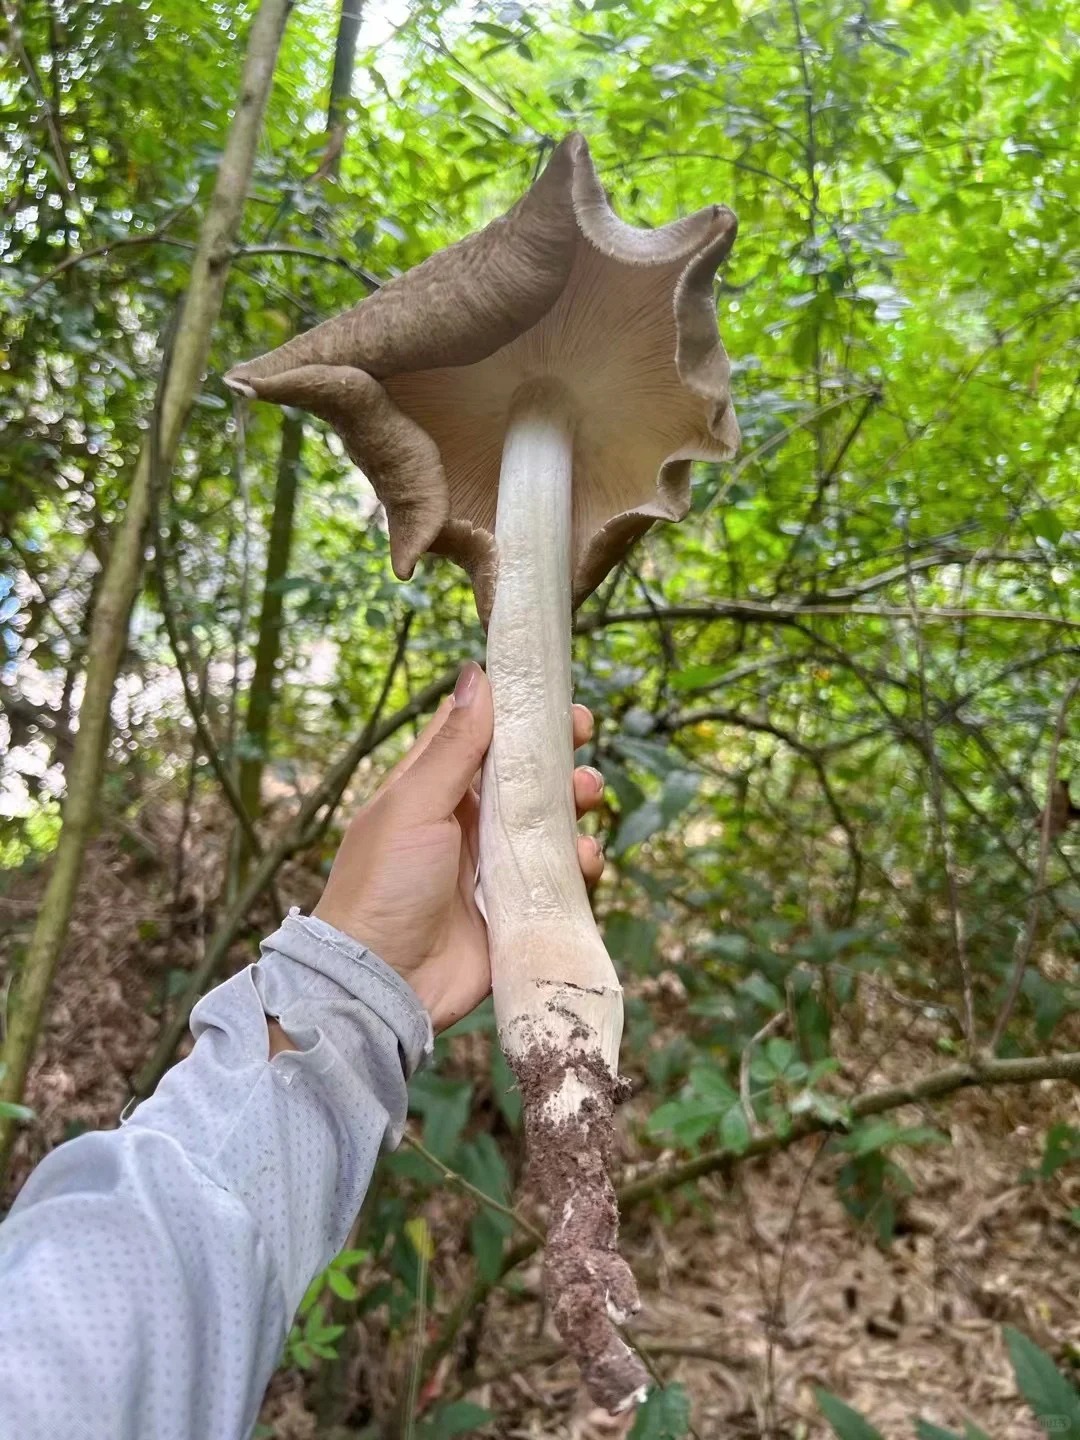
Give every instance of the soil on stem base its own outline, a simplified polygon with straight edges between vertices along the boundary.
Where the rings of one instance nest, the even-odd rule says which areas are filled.
[[[609,1172],[614,1146],[613,1110],[624,1087],[598,1056],[537,1046],[510,1061],[522,1092],[530,1177],[549,1213],[544,1269],[545,1293],[560,1336],[579,1365],[592,1399],[614,1414],[643,1398],[649,1382],[640,1358],[622,1341],[615,1327],[639,1311],[640,1302],[634,1276],[617,1251],[618,1212]],[[560,1114],[552,1102],[570,1078],[585,1092],[574,1114]]]

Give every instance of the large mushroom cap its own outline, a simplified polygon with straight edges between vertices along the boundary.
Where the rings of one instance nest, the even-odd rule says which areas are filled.
[[[467,567],[482,620],[487,621],[494,582],[494,527],[503,439],[513,397],[528,381],[552,380],[566,392],[575,418],[573,490],[574,604],[580,603],[600,582],[632,541],[658,519],[679,520],[688,512],[690,461],[730,458],[740,435],[730,401],[728,360],[718,335],[711,281],[735,239],[737,218],[724,206],[712,206],[654,231],[627,226],[611,210],[583,137],[572,133],[555,149],[544,172],[508,214],[400,276],[350,310],[227,374],[226,382],[245,394],[307,409],[332,424],[386,506],[394,573],[407,579],[425,550],[450,555]]]

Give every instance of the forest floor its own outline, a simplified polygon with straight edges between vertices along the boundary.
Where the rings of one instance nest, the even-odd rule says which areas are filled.
[[[950,1106],[905,1117],[944,1129],[953,1143],[905,1154],[902,1162],[916,1183],[887,1250],[854,1224],[837,1199],[835,1158],[817,1157],[817,1141],[740,1170],[734,1187],[708,1178],[694,1192],[634,1211],[624,1225],[623,1248],[642,1286],[644,1308],[636,1329],[666,1382],[683,1381],[691,1395],[699,1440],[732,1440],[761,1435],[816,1440],[829,1434],[813,1402],[815,1386],[835,1392],[874,1422],[886,1440],[912,1440],[915,1416],[961,1431],[968,1417],[995,1440],[1037,1440],[1043,1433],[1017,1395],[1000,1328],[1013,1323],[1066,1366],[1080,1358],[1080,1236],[1067,1217],[1080,1202],[1080,1179],[1024,1182],[1024,1169],[1038,1164],[1045,1130],[1058,1120],[1080,1125],[1080,1097],[1064,1084],[960,1094]],[[28,1097],[39,1118],[19,1146],[16,1185],[43,1151],[83,1127],[114,1125],[156,1034],[161,996],[198,951],[206,913],[220,882],[223,826],[196,824],[178,907],[170,903],[175,876],[154,857],[174,852],[176,815],[146,808],[133,835],[98,839],[93,848]],[[482,1433],[508,1440],[622,1440],[631,1419],[611,1420],[591,1408],[553,1335],[539,1320],[539,1264],[523,1266],[515,1289],[498,1291],[472,1322],[470,1398],[501,1417]],[[842,1062],[854,1073],[871,1066],[868,1083],[887,1083],[941,1062],[908,1014],[890,1014],[886,1003]],[[379,1310],[359,1321],[350,1382],[363,1391],[377,1411],[390,1414],[408,1364],[409,1337],[392,1337]],[[435,1238],[436,1318],[468,1280],[467,1200],[442,1190],[424,1208]],[[308,1440],[330,1435],[312,1413],[319,1381],[287,1371],[276,1377],[263,1416],[276,1440]],[[0,897],[0,933],[24,933],[35,912],[40,878],[19,876]],[[646,1104],[635,1099],[622,1112],[620,1136],[624,1169],[656,1158],[638,1145]],[[318,878],[299,866],[282,877],[282,895],[305,906],[313,900]],[[459,1393],[455,1369],[447,1362],[424,1393],[425,1400]],[[468,1067],[480,1037],[465,1037],[455,1063]],[[251,959],[251,939],[234,948],[235,964]],[[882,1036],[905,1034],[888,1049]]]

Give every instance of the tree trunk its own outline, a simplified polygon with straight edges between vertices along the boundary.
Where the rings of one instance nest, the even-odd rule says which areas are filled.
[[[155,457],[159,471],[171,467],[208,356],[213,328],[221,309],[232,249],[237,235],[280,43],[293,0],[263,0],[251,25],[237,107],[226,140],[211,201],[202,228],[161,391],[156,457],[149,436],[136,461],[125,512],[106,564],[92,620],[87,651],[86,684],[71,761],[67,771],[63,823],[52,870],[32,937],[14,978],[0,1080],[0,1099],[16,1102],[21,1098],[57,961],[65,941],[89,834],[96,818],[109,731],[111,698],[127,637],[131,609],[141,583]],[[0,1176],[5,1170],[15,1136],[15,1122],[0,1115]]]
[[[261,812],[261,782],[268,750],[270,718],[275,696],[276,667],[280,658],[283,603],[281,583],[287,577],[292,546],[292,530],[299,489],[303,428],[301,412],[287,410],[283,419],[269,544],[255,654],[255,667],[249,694],[245,733],[245,756],[240,767],[239,790],[247,814],[255,821]],[[338,176],[348,121],[346,106],[350,97],[357,42],[363,9],[362,0],[342,0],[335,46],[326,121],[327,146],[316,178]],[[242,836],[238,836],[240,863],[237,871],[242,879],[251,856]]]
[[[357,42],[363,10],[363,0],[342,0],[336,42],[327,117],[328,142],[319,175],[337,179],[345,143],[348,121],[346,109],[350,96]]]
[[[292,544],[294,515],[299,486],[304,429],[302,412],[287,408],[283,418],[271,527],[255,655],[255,666],[249,694],[245,733],[245,755],[240,768],[239,785],[241,800],[248,815],[255,821],[260,813],[261,780],[268,751],[269,723],[274,697],[277,666],[280,656],[284,594],[281,586],[288,573]]]

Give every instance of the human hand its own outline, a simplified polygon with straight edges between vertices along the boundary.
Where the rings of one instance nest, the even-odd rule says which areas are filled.
[[[315,915],[370,948],[409,983],[429,1012],[436,1033],[468,1013],[490,992],[491,980],[487,930],[474,898],[478,850],[479,803],[475,780],[492,737],[493,713],[489,681],[480,667],[471,661],[462,671],[453,696],[444,701],[420,737],[349,824]],[[579,817],[602,803],[603,783],[598,771],[584,766],[573,771],[574,796]],[[577,844],[581,871],[590,888],[599,880],[604,864],[602,849],[591,837],[579,836]],[[594,721],[585,706],[573,706],[573,743],[576,749],[591,737]]]

